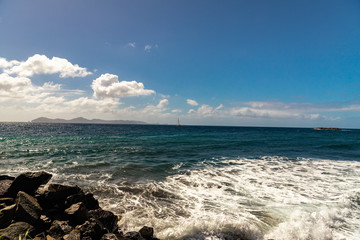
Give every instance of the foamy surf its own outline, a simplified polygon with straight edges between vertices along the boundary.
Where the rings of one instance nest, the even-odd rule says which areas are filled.
[[[101,198],[101,202],[105,207],[124,216],[119,224],[126,231],[136,230],[143,225],[150,225],[154,227],[158,238],[163,239],[302,239],[358,239],[360,235],[358,228],[360,224],[360,162],[301,159],[294,160],[278,157],[264,157],[260,159],[249,159],[245,158],[229,160],[224,159],[205,162],[190,170],[186,170],[176,167],[178,173],[168,176],[164,181],[133,184],[128,183],[120,184],[110,184],[106,177],[103,182],[91,187]]]

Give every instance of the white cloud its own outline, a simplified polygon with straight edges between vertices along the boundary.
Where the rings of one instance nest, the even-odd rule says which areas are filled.
[[[161,101],[160,99],[159,105],[158,103],[157,108],[161,108],[161,109],[166,107],[169,103],[170,102],[166,99],[162,99]]]
[[[144,49],[145,51],[150,52],[152,48],[152,46],[150,45],[145,45]]]
[[[198,106],[198,102],[194,100],[190,99],[187,99],[187,104],[191,105],[192,106]]]
[[[70,63],[67,59],[55,57],[51,59],[44,55],[35,54],[34,56],[30,57],[25,61],[8,61],[2,57],[0,60],[0,67],[5,70],[3,71],[10,75],[16,75],[22,77],[30,77],[36,74],[59,74],[60,78],[75,77],[84,77],[93,73],[88,72],[86,68],[81,67],[77,64]]]
[[[180,109],[174,109],[170,111],[173,113],[181,113],[183,111]]]
[[[6,73],[1,73],[0,76],[0,91],[8,91],[6,92],[18,91],[27,87],[31,86],[31,81],[29,78],[23,77],[14,77],[10,76]]]
[[[133,48],[137,47],[136,46],[136,43],[135,42],[131,42],[127,44],[129,45],[128,46],[132,47]]]
[[[91,86],[94,92],[94,96],[97,98],[101,97],[106,98],[117,98],[135,96],[150,95],[156,92],[152,90],[145,89],[143,83],[134,81],[121,81],[120,83],[118,77],[119,76],[107,73],[100,76],[100,77],[93,81]]]

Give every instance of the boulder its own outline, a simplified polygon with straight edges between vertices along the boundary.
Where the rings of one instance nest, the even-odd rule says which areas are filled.
[[[65,201],[65,207],[67,208],[76,203],[81,202],[85,203],[85,195],[81,190],[79,193],[68,196]],[[86,204],[85,205],[86,207]]]
[[[42,209],[41,207],[35,198],[22,191],[19,191],[17,195],[16,201],[16,205],[15,220],[17,221],[21,221],[26,222],[32,225],[33,225],[37,224],[39,219],[41,215]]]
[[[83,224],[85,221],[89,219],[89,214],[85,206],[82,202],[80,202],[72,205],[64,211],[65,214],[67,218],[70,222],[74,226]]]
[[[0,198],[0,204],[6,204],[4,205],[9,206],[13,204],[14,204],[14,198]]]
[[[153,238],[154,231],[152,227],[150,227],[144,226],[139,232],[143,238],[146,238],[144,239],[149,240]]]
[[[114,232],[117,227],[117,216],[112,213],[112,212],[104,210],[100,208],[95,210],[90,210],[89,213],[90,217],[97,218],[95,219],[99,220],[110,233]]]
[[[95,199],[92,193],[87,193],[85,196],[85,204],[88,210],[93,210],[98,209],[100,208],[98,200]]]
[[[82,240],[87,239],[100,239],[103,235],[107,233],[102,224],[97,219],[91,218],[83,224],[78,226],[76,226],[76,230],[79,230],[81,234],[82,238]]]
[[[11,185],[8,189],[7,193],[6,193],[8,196],[15,197],[19,191],[22,191],[27,193],[31,195],[36,191],[39,186],[45,184],[51,179],[52,175],[48,173],[42,171],[40,172],[29,172],[22,174],[15,178]]]
[[[36,196],[41,206],[45,209],[58,209],[62,210],[65,209],[65,200],[70,196],[82,192],[82,190],[77,186],[69,186],[58,184],[50,184],[43,188],[39,188],[39,189]]]
[[[35,232],[35,228],[31,225],[25,222],[16,222],[7,227],[8,228],[2,229],[0,231],[0,235],[2,240],[8,239],[11,240],[22,239],[26,239],[26,237],[33,236],[34,232]]]
[[[55,220],[52,224],[49,230],[48,229],[48,234],[52,237],[56,239],[60,239],[65,235],[70,233],[73,229],[68,223],[67,221],[63,221]]]
[[[5,195],[8,191],[9,188],[13,182],[15,178],[13,177],[12,177],[5,175],[0,175],[0,196],[5,196]]]
[[[16,205],[17,204],[13,204],[13,205],[6,207],[2,209],[1,208],[0,215],[0,229],[8,227],[13,219],[15,215]]]
[[[139,232],[132,231],[134,232],[128,232],[123,236],[127,239],[136,240],[144,240],[144,239]]]

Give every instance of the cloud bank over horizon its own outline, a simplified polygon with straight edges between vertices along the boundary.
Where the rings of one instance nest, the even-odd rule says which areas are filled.
[[[184,99],[186,103],[180,107],[173,107],[169,99],[175,96],[157,94],[155,90],[147,89],[142,82],[133,81],[120,81],[118,75],[106,73],[94,78],[95,73],[88,71],[86,67],[81,67],[63,58],[53,57],[51,59],[44,55],[36,54],[24,61],[0,59],[0,89],[1,121],[28,121],[40,116],[55,117],[77,117],[82,116],[95,118],[144,120],[153,123],[171,123],[180,116],[186,122],[192,124],[224,122],[230,125],[256,123],[260,119],[267,119],[273,121],[293,120],[297,122],[306,122],[306,124],[316,124],[320,122],[335,123],[341,119],[333,114],[340,112],[360,112],[360,106],[359,101],[323,104],[295,102],[289,103],[278,101],[256,101],[240,102],[235,105],[225,106],[221,103],[214,107],[209,104],[200,104],[195,100],[188,98]],[[87,79],[89,87],[93,92],[83,89],[65,89],[61,79],[74,78]],[[37,75],[50,75],[51,81],[45,82],[40,85],[34,84],[31,78]],[[142,99],[147,102],[136,104],[136,99]],[[126,102],[129,98],[134,99],[131,104]]]

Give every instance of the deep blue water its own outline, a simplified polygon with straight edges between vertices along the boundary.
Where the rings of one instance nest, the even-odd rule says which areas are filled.
[[[348,200],[359,197],[360,147],[360,130],[322,131],[306,128],[218,127],[198,126],[130,125],[54,124],[12,123],[0,123],[0,174],[16,175],[23,171],[44,170],[54,173],[54,181],[75,183],[95,192],[106,207],[125,215],[122,226],[127,229],[137,228],[145,221],[151,221],[160,237],[166,239],[237,239],[244,231],[247,238],[260,239],[275,235],[286,229],[302,227],[309,228],[309,233],[304,235],[304,239],[357,239],[359,233],[353,226],[359,222],[359,205],[346,205],[343,201],[338,199],[339,195]],[[354,216],[348,216],[344,213],[345,226],[327,226],[322,219],[326,217],[328,222],[333,221],[331,217],[321,216],[312,220],[312,215],[321,214],[323,208],[342,210],[354,208]],[[310,182],[313,188],[323,192],[330,188],[340,188],[327,196],[335,199],[329,206],[328,199],[311,193]],[[139,207],[149,208],[148,212],[168,212],[167,216],[155,213],[140,217],[138,221],[132,220]],[[178,229],[179,222],[188,215],[196,220],[191,226]],[[307,222],[292,223],[293,211],[300,211],[301,219],[308,217]],[[233,206],[250,209],[247,217],[243,214],[233,215]],[[202,220],[221,218],[223,213],[229,218],[208,226]],[[188,203],[181,212],[176,213],[179,202],[184,197]],[[311,228],[317,224],[324,228],[323,232],[317,233]],[[231,202],[231,206],[214,204],[218,200]],[[265,208],[264,213],[257,213],[259,204]],[[290,194],[297,196],[289,202],[285,199]],[[164,220],[176,222],[174,226],[164,224]],[[283,233],[286,239],[293,239],[289,233]],[[274,190],[284,198],[272,196]],[[298,179],[287,188],[285,183]],[[207,191],[212,192],[214,199],[206,195]],[[252,192],[263,191],[264,193],[254,196]],[[245,200],[238,196],[244,190]],[[294,209],[283,214],[283,209]],[[240,221],[235,224],[226,221]],[[201,215],[200,210],[207,214]],[[229,199],[222,198],[229,195]]]

